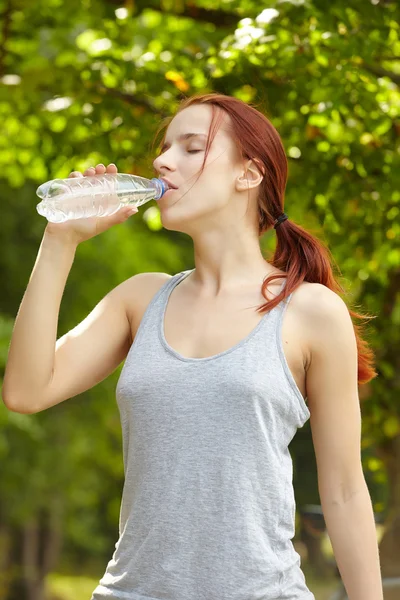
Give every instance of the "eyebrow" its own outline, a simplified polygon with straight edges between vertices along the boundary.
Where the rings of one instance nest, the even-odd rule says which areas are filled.
[[[189,139],[193,137],[202,136],[207,137],[207,134],[201,133],[184,133],[186,134],[182,134],[177,138],[179,141]],[[166,143],[164,143],[161,149],[161,152],[164,152],[166,148],[170,146],[170,144]]]

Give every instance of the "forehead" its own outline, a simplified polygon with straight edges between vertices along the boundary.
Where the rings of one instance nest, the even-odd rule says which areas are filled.
[[[203,105],[193,105],[178,113],[171,121],[166,131],[165,140],[169,142],[181,134],[191,132],[208,134],[210,127],[213,114],[211,106]],[[229,116],[223,112],[223,118],[216,134],[215,139],[223,139],[225,142],[229,137]]]

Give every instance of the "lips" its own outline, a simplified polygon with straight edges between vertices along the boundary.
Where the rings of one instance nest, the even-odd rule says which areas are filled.
[[[159,178],[166,183],[169,189],[178,189],[177,186],[176,186],[169,181],[168,179],[164,178]]]

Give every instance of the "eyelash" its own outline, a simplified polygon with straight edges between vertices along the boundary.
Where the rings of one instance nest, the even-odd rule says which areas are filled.
[[[195,153],[202,152],[202,150],[189,150],[186,152],[191,153]],[[158,157],[162,156],[163,152],[161,152],[158,156]]]

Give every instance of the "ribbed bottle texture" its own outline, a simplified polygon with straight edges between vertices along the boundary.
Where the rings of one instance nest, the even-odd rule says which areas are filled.
[[[158,200],[167,191],[168,187],[164,181],[157,178],[149,179],[134,175],[121,173],[117,174],[106,174],[93,176],[51,180],[39,186],[36,193],[42,200],[36,207],[38,213],[51,222],[58,223],[73,219],[107,216],[113,214],[125,205],[139,206],[153,199]]]

